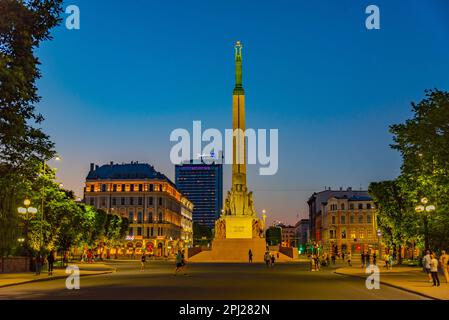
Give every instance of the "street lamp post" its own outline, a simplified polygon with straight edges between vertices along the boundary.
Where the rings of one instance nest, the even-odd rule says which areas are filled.
[[[25,215],[25,229],[24,231],[25,235],[25,239],[21,238],[20,237],[19,242],[24,243],[24,247],[26,251],[27,256],[29,256],[29,243],[28,245],[29,239],[29,234],[28,236],[29,230],[29,214],[35,214],[37,213],[37,209],[35,207],[31,207],[31,202],[29,199],[25,199],[23,203],[25,207],[19,207],[18,209],[18,213],[22,215]]]
[[[420,204],[414,208],[417,213],[422,213],[424,212],[423,218],[424,222],[425,245],[425,249],[428,250],[429,248],[429,241],[428,220],[428,214],[436,210],[435,206],[431,204],[429,204],[429,200],[425,197],[424,197],[420,199]]]
[[[380,260],[381,256],[381,236],[382,234],[380,229],[377,230],[378,242],[379,258]]]

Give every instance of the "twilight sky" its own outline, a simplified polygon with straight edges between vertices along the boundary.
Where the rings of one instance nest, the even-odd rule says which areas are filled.
[[[66,3],[79,5],[81,13],[81,30],[67,30],[64,23],[53,32],[54,40],[43,44],[38,50],[43,78],[38,82],[39,92],[43,98],[37,110],[47,118],[43,126],[55,143],[64,161],[50,164],[58,167],[58,180],[81,196],[90,161],[99,164],[136,161],[150,163],[174,180],[174,168],[169,159],[171,130],[178,128],[192,129],[192,121],[201,119],[203,128],[232,128],[232,93],[234,78],[233,44],[236,39],[243,42],[243,82],[246,93],[247,128],[279,128],[279,170],[275,176],[258,176],[258,166],[249,167],[248,185],[254,192],[256,211],[267,209],[269,223],[276,219],[290,224],[307,215],[307,197],[325,187],[366,189],[370,181],[394,178],[399,172],[400,156],[388,146],[393,141],[387,126],[404,121],[410,116],[410,101],[420,101],[426,88],[449,89],[449,4],[448,0],[418,1],[388,0],[254,1],[232,0],[225,1],[76,0]],[[381,15],[381,30],[365,29],[365,8],[371,4],[379,5]],[[230,187],[230,168],[225,168],[225,191]]]

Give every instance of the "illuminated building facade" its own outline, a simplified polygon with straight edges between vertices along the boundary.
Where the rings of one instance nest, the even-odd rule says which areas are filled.
[[[341,254],[350,252],[353,254],[359,254],[363,252],[371,252],[378,251],[380,247],[380,240],[377,234],[376,212],[374,209],[374,203],[367,191],[353,191],[349,188],[346,190],[326,190],[319,193],[315,193],[308,201],[311,215],[311,221],[314,221],[313,228],[311,222],[311,229],[313,233],[315,242],[321,247],[324,252]]]
[[[106,212],[128,218],[130,222],[129,231],[123,246],[118,254],[140,254],[144,249],[146,253],[156,256],[168,256],[191,245],[192,239],[192,218],[193,204],[179,192],[173,183],[163,174],[156,171],[151,165],[134,162],[127,164],[115,164],[111,162],[109,165],[96,166],[92,163],[85,183],[84,194],[84,202]]]

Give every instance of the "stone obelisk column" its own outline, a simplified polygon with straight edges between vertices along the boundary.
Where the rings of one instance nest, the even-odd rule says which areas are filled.
[[[232,177],[232,187],[236,190],[243,190],[246,186],[246,146],[244,133],[246,128],[245,123],[245,99],[244,90],[242,84],[242,45],[240,41],[237,41],[235,45],[235,86],[233,92],[233,105],[232,122],[234,135],[233,140],[233,154]]]

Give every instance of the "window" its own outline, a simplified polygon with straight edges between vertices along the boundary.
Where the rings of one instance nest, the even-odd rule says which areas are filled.
[[[354,205],[355,204],[351,203],[349,205],[350,210],[354,210]]]
[[[148,204],[149,206],[153,206],[153,197],[149,197],[148,200]]]
[[[141,211],[139,211],[138,214],[138,222],[140,225],[143,221],[143,215]]]
[[[91,206],[95,206],[95,198],[92,197],[88,200],[90,200],[90,204]]]
[[[115,206],[117,205],[117,201],[116,197],[113,197],[112,200],[112,205]]]
[[[367,209],[371,209],[371,203],[367,203],[366,206]]]
[[[137,229],[137,234],[138,236],[142,236],[142,229],[143,228],[139,227]]]
[[[363,223],[363,214],[359,214],[358,217],[358,223],[361,224]]]
[[[121,197],[121,205],[124,206],[125,204],[125,197]]]
[[[134,184],[131,184],[130,187],[130,191],[133,192],[134,190]]]
[[[360,239],[364,239],[365,237],[365,233],[364,229],[360,229],[359,233],[359,237]]]
[[[341,205],[341,210],[345,210],[345,205],[343,202]]]
[[[158,205],[161,206],[162,204],[162,197],[159,197],[158,201]]]
[[[123,184],[121,186],[121,191],[124,192],[126,191],[126,186],[127,185]]]
[[[162,212],[160,212],[158,218],[158,222],[161,223],[163,222],[163,216]]]
[[[104,207],[106,206],[106,198],[105,197],[101,197],[101,206]]]
[[[139,192],[142,192],[143,190],[143,185],[141,184],[139,184],[138,187]]]
[[[132,236],[133,236],[134,232],[133,233],[133,229],[131,226],[129,229],[129,235]]]
[[[143,198],[142,197],[138,197],[138,205],[142,205],[143,201]]]
[[[355,230],[351,230],[350,233],[351,240],[352,239],[356,239],[356,231]]]
[[[346,216],[345,215],[341,215],[340,219],[340,223],[342,224],[346,224]]]
[[[150,229],[148,226],[146,229],[146,236],[149,237],[150,233]]]
[[[152,227],[151,226],[150,232],[150,236],[153,236],[154,232],[154,228]]]
[[[355,217],[352,213],[350,216],[350,224],[354,224],[355,220]]]
[[[346,239],[346,231],[344,228],[341,232],[341,237],[342,239]]]
[[[134,205],[134,199],[135,198],[131,197],[129,199],[129,205]]]
[[[330,230],[330,239],[335,239],[336,237],[336,230]]]
[[[149,184],[149,190],[150,192],[154,191],[154,189],[153,184]]]
[[[358,209],[361,210],[363,209],[363,204],[361,203],[358,204]]]
[[[368,224],[372,223],[372,218],[370,214],[367,214],[367,222]]]
[[[90,192],[94,192],[95,190],[95,189],[94,185],[91,185],[90,188]]]
[[[134,219],[134,215],[133,211],[130,211],[129,214],[129,222],[132,223],[133,223]]]
[[[117,192],[117,185],[115,184],[113,184],[113,192]]]
[[[333,215],[331,218],[332,224],[336,224],[336,216]]]

